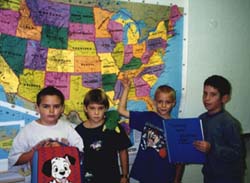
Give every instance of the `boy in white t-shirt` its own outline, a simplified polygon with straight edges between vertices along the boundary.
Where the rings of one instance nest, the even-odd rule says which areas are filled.
[[[48,86],[40,91],[37,95],[36,109],[40,115],[40,118],[26,125],[17,135],[14,139],[8,158],[10,167],[18,165],[26,165],[27,168],[30,169],[30,163],[32,159],[35,150],[42,146],[58,146],[60,142],[68,145],[77,147],[81,151],[83,151],[83,142],[81,138],[69,122],[60,120],[59,119],[64,110],[64,96],[61,91],[52,86]]]

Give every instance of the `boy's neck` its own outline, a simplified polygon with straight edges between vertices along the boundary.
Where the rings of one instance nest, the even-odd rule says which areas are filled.
[[[219,113],[224,110],[224,109],[223,105],[222,107],[216,109],[216,110],[208,111],[206,112],[210,115],[213,115]]]
[[[37,121],[37,123],[38,123],[45,126],[51,126],[56,125],[58,121],[52,122],[47,122],[40,119],[39,119],[35,121]]]
[[[171,119],[171,115],[169,114],[162,115],[158,113],[158,116],[159,114],[162,118],[167,119]]]
[[[224,108],[221,108],[221,109],[217,111],[213,111],[211,112],[207,111],[207,113],[209,116],[213,116],[217,114],[222,112],[223,110],[224,112]]]

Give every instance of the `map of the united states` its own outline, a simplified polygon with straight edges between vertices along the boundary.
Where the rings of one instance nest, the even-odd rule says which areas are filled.
[[[91,88],[102,88],[109,96],[114,107],[116,106],[122,90],[121,84],[119,80],[125,72],[132,78],[133,83],[129,95],[129,99],[135,101],[143,101],[146,105],[147,109],[153,109],[150,97],[151,89],[158,84],[159,78],[163,78],[166,71],[167,64],[166,59],[168,56],[167,47],[175,46],[168,43],[176,37],[175,27],[178,21],[182,18],[182,14],[177,6],[168,7],[168,11],[164,12],[154,11],[160,14],[164,13],[165,17],[153,20],[155,16],[150,17],[156,26],[146,31],[147,22],[135,19],[128,8],[122,8],[122,4],[115,4],[121,8],[113,9],[96,6],[77,5],[44,0],[12,0],[12,1],[0,1],[0,85],[2,85],[6,94],[17,96],[27,103],[34,103],[36,95],[41,88],[49,85],[53,85],[62,91],[66,98],[65,105],[65,115],[68,116],[73,112],[77,113],[81,120],[85,119],[82,103],[83,97]],[[145,10],[137,8],[137,15]],[[129,7],[129,3],[123,3],[125,7]],[[155,8],[151,5],[152,10]]]

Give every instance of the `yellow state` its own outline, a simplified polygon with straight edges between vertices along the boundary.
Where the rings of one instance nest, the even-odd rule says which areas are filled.
[[[135,24],[132,24],[128,30],[127,33],[128,40],[128,44],[137,44],[140,37],[140,36],[139,32],[138,32]]]
[[[137,44],[140,36],[139,31],[137,31],[137,26],[135,24],[131,24],[130,27],[127,32],[128,43],[126,44]]]
[[[148,63],[143,65],[143,67],[149,67],[159,65],[164,64],[163,59],[162,61],[162,56],[163,56],[161,51],[155,51],[151,57],[150,58]]]
[[[84,121],[86,118],[85,114],[83,110],[83,100],[85,95],[90,89],[91,88],[87,88],[82,85],[82,76],[80,75],[72,75],[70,78],[70,95],[69,100],[66,100],[65,103],[65,109],[64,111],[67,116],[70,112],[74,111],[78,114],[79,114],[80,119]]]
[[[1,140],[0,143],[0,148],[2,149],[6,149],[7,150],[11,148],[13,140],[12,138],[6,138],[8,139]]]
[[[151,74],[146,74],[142,76],[143,80],[147,82],[151,88],[154,84],[155,84],[158,79],[159,78],[155,75]]]
[[[118,67],[119,68],[121,68],[123,66],[124,54],[124,46],[123,42],[120,42],[116,44],[116,46],[111,54],[113,58],[114,59],[116,64]]]
[[[131,79],[131,84],[128,95],[128,100],[133,100],[131,99],[135,100],[137,98],[136,95],[136,90],[134,85],[134,81],[132,80]]]
[[[116,76],[119,72],[119,69],[117,65],[116,64],[116,63],[111,54],[112,53],[102,53],[98,54],[98,55],[101,61],[102,74],[116,74]]]
[[[127,19],[125,20],[121,18],[119,18],[115,21],[123,25],[124,28],[125,24],[127,27],[129,24],[129,29],[127,31],[127,35],[128,43],[126,44],[134,44],[138,43],[139,38],[140,36],[139,32],[135,23],[132,19]]]
[[[43,71],[36,70],[24,69],[22,75],[20,75],[20,84],[18,88],[18,95],[32,102],[35,102],[36,100],[36,96],[37,94],[44,86],[45,72]]]
[[[8,9],[16,11],[19,11],[20,7],[20,0],[15,0],[7,1],[8,0],[1,2],[1,8],[4,9]]]
[[[15,74],[5,61],[3,57],[0,54],[0,83],[3,87],[6,93],[17,93],[17,90],[19,83],[18,77]]]
[[[96,48],[94,42],[87,41],[83,40],[69,40],[68,43],[68,50],[70,50],[74,51],[75,56],[95,56],[97,55],[96,50]]]
[[[157,26],[156,30],[155,31],[149,32],[149,34],[148,39],[152,39],[161,38],[164,40],[167,40],[167,32],[164,21],[161,21]]]
[[[146,50],[146,42],[145,42],[138,44],[134,44],[133,47],[133,56],[139,58],[141,58],[145,52]]]
[[[48,49],[47,61],[46,70],[46,71],[55,72],[66,72],[73,73],[74,71],[74,51],[68,50],[50,49]]]

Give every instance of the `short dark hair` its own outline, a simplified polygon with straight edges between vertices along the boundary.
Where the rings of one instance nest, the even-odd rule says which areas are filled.
[[[46,87],[41,90],[40,91],[37,95],[37,97],[36,102],[38,106],[40,105],[42,98],[43,97],[49,95],[55,95],[59,97],[61,101],[61,105],[64,105],[64,101],[65,99],[63,93],[58,89],[52,86],[48,86]]]
[[[109,99],[105,92],[100,89],[93,89],[89,91],[85,95],[83,103],[86,108],[89,104],[94,103],[102,105],[107,109],[109,108]]]
[[[172,99],[175,100],[176,100],[176,92],[173,88],[168,85],[160,85],[156,90],[154,95],[154,99],[156,99],[157,94],[161,92],[164,93],[168,93],[172,95]]]
[[[232,94],[231,93],[231,85],[229,81],[225,78],[223,76],[217,75],[213,75],[209,77],[204,81],[204,86],[207,85],[211,86],[217,89],[219,92],[221,96],[228,95]]]

